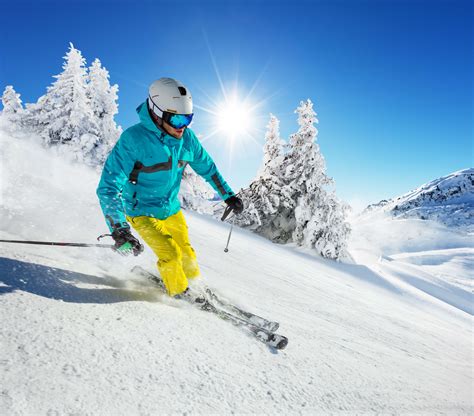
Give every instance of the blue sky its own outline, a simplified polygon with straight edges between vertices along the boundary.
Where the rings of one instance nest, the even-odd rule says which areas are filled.
[[[401,194],[427,181],[473,165],[472,128],[473,85],[472,28],[473,16],[471,3],[459,1],[216,1],[173,2],[147,1],[94,1],[2,1],[2,24],[0,28],[0,89],[12,84],[25,102],[35,102],[59,72],[70,41],[82,51],[89,64],[97,56],[110,72],[112,82],[120,84],[118,122],[125,128],[136,122],[135,107],[146,98],[148,83],[162,76],[176,77],[191,89],[195,103],[203,107],[210,106],[210,98],[219,102],[222,94],[211,55],[227,90],[237,83],[242,96],[250,92],[254,101],[265,100],[255,113],[255,127],[261,130],[256,143],[250,140],[235,143],[230,164],[228,138],[216,135],[204,143],[231,185],[236,189],[246,186],[256,173],[262,158],[263,133],[270,111],[280,119],[282,137],[286,139],[297,130],[296,116],[293,112],[301,100],[312,99],[319,118],[319,143],[326,160],[329,175],[335,178],[338,195],[356,206]],[[196,108],[193,129],[204,136],[211,130],[209,114]]]

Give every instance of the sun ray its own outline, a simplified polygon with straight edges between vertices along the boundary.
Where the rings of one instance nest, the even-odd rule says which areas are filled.
[[[255,93],[268,70],[269,61],[262,67],[256,79],[252,84],[250,90],[243,90],[239,84],[239,68],[238,63],[233,75],[235,80],[226,80],[225,84],[222,78],[207,35],[203,32],[205,41],[213,68],[220,88],[220,94],[217,98],[209,96],[208,92],[199,88],[205,101],[200,105],[196,105],[196,108],[203,111],[202,125],[210,132],[199,140],[204,143],[213,140],[218,140],[219,146],[226,149],[229,170],[236,155],[254,151],[254,146],[261,149],[264,139],[264,127],[267,123],[268,115],[262,112],[264,107],[272,97],[280,93],[281,89],[263,98],[257,97]]]
[[[212,132],[208,134],[201,139],[200,138],[201,143],[203,143],[210,139],[210,138],[214,136],[218,133],[219,133],[219,129],[214,129],[216,130],[210,131]]]
[[[284,88],[281,88],[264,98],[259,101],[250,108],[252,110],[254,110],[262,106],[272,98],[279,94],[283,89]]]
[[[269,65],[269,61],[267,61],[262,70],[253,84],[246,96],[244,100],[247,100],[252,94],[259,83],[262,77],[266,71]]]
[[[194,104],[193,106],[208,113],[213,115],[217,115],[218,114],[215,110],[206,108],[206,107],[201,106]]]
[[[262,143],[258,141],[259,140],[255,138],[253,134],[249,133],[249,136],[252,140],[254,144],[261,148],[262,147]],[[259,131],[263,133],[263,130],[259,130]]]
[[[204,90],[200,87],[198,85],[198,90],[205,96],[214,107],[216,107],[218,103]]]
[[[206,32],[203,32],[205,41],[209,52],[212,64],[221,88],[221,90],[225,98],[227,100],[227,96],[225,88],[222,80],[216,63],[207,36]]]

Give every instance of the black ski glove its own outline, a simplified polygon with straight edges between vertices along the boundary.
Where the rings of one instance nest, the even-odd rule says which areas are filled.
[[[132,235],[129,227],[124,227],[116,229],[112,232],[112,237],[115,242],[114,250],[118,252],[123,255],[127,255],[133,252],[134,256],[138,256],[144,249],[143,245]]]
[[[224,201],[228,206],[235,214],[239,214],[243,211],[244,207],[243,202],[240,198],[234,195],[228,198]]]

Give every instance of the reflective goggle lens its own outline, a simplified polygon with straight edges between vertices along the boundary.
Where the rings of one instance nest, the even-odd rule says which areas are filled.
[[[178,129],[188,126],[191,122],[193,117],[193,114],[174,114],[169,117],[168,122],[173,128]]]

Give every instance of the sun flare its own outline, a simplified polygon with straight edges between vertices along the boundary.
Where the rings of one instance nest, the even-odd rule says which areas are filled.
[[[264,127],[268,121],[268,114],[261,113],[268,100],[278,92],[275,92],[264,98],[260,98],[255,95],[258,84],[265,72],[266,66],[262,68],[262,72],[257,77],[252,86],[248,89],[239,88],[238,76],[233,80],[229,80],[225,83],[222,79],[211,49],[208,43],[209,54],[220,88],[219,97],[209,93],[207,88],[197,88],[201,94],[200,101],[201,105],[194,103],[194,106],[205,113],[203,118],[201,118],[204,131],[200,138],[201,142],[216,140],[228,150],[228,161],[231,166],[235,152],[249,152],[249,145],[257,149],[261,149],[265,134]]]
[[[243,94],[236,89],[230,94],[222,87],[222,95],[220,100],[213,99],[208,96],[209,102],[206,107],[194,105],[208,114],[207,119],[208,128],[207,133],[202,141],[206,141],[212,138],[216,138],[225,142],[231,152],[234,150],[235,146],[244,146],[249,141],[254,143],[257,147],[260,146],[259,139],[263,137],[262,126],[262,115],[259,110],[262,105],[263,101],[255,103],[251,102],[248,95],[245,99],[240,98]]]
[[[216,113],[217,113],[216,122],[216,129],[220,132],[227,132],[230,137],[234,139],[238,136],[247,135],[252,126],[251,108],[243,102],[239,100],[237,96],[234,97],[218,106]]]

